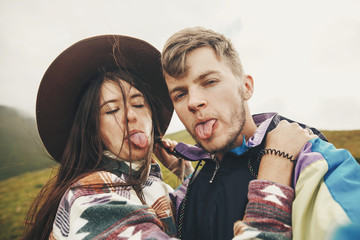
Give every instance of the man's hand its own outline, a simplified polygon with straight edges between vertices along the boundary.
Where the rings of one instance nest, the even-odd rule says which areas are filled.
[[[318,137],[309,129],[304,129],[300,127],[297,123],[289,123],[287,120],[282,120],[275,129],[268,133],[266,141],[266,149],[274,149],[289,155],[294,157],[291,159],[296,160],[301,150],[308,141],[312,139]],[[292,173],[294,165],[290,160],[282,156],[271,154],[267,154],[262,157],[260,164],[258,175],[258,179],[268,180],[274,182],[290,186],[291,182]]]
[[[156,156],[163,165],[172,172],[181,180],[182,180],[191,174],[194,170],[190,162],[184,160],[175,156],[172,154],[176,145],[178,144],[176,141],[168,139],[162,139],[160,143],[155,143],[155,148],[154,152]]]

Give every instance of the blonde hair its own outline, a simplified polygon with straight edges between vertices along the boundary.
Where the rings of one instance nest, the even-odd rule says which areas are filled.
[[[185,28],[172,35],[167,41],[163,49],[161,58],[164,74],[176,78],[182,77],[188,72],[188,67],[186,64],[186,56],[191,51],[201,47],[212,47],[219,58],[225,61],[232,71],[234,75],[240,78],[244,77],[244,72],[238,52],[235,49],[229,39],[228,39],[223,35],[212,30],[201,27],[195,27],[191,28]]]

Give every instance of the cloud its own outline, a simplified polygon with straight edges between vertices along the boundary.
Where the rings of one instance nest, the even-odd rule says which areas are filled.
[[[312,117],[314,118],[314,123],[323,129],[334,130],[347,130],[360,129],[360,121],[358,121],[360,118],[360,103],[359,98],[349,97],[341,97],[335,98],[327,97],[320,100],[315,103],[315,109],[317,110]]]
[[[327,24],[322,31],[318,33],[316,43],[314,47],[315,56],[318,61],[317,64],[322,65],[329,65],[341,69],[355,69],[355,67],[357,71],[360,64],[360,20],[352,18],[346,17],[340,17],[335,19]]]

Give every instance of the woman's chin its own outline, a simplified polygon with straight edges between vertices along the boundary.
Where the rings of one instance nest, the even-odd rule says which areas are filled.
[[[131,151],[131,158],[133,161],[144,160],[148,155],[149,151],[149,147],[144,147],[146,148],[132,148]]]

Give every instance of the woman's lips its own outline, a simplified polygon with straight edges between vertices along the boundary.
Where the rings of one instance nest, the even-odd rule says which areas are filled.
[[[211,119],[209,120],[204,122],[197,125],[196,124],[195,130],[196,136],[202,140],[206,140],[206,139],[210,138],[213,132],[213,128],[215,123],[216,123],[216,119]]]

